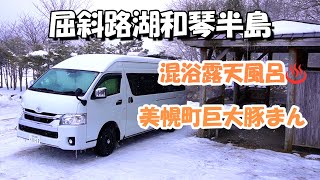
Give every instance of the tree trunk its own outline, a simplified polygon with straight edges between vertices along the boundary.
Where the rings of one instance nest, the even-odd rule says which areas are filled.
[[[7,88],[9,91],[9,85],[8,78],[9,74],[8,71],[8,67],[9,66],[5,67],[5,75],[4,73],[5,83]]]
[[[16,68],[13,68],[13,73],[12,71],[13,75],[13,89],[16,90],[17,82],[17,73]]]
[[[12,71],[12,67],[8,69],[10,70],[7,72],[9,72],[10,82],[10,87],[12,90],[13,86],[13,80]]]
[[[3,88],[3,69],[4,68],[0,67],[0,88]]]
[[[36,78],[35,74],[35,70],[33,69],[32,68],[33,74],[33,80],[37,79]]]
[[[22,84],[23,72],[23,68],[21,67],[19,67],[19,72],[18,70],[19,74],[18,72],[19,76],[19,82],[20,92],[22,92]]]
[[[26,68],[25,71],[25,78],[26,88],[27,91],[28,87],[28,77],[27,79],[28,75],[27,77],[28,73],[28,68]]]

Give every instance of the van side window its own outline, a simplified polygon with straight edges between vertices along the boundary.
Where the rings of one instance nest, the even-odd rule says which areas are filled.
[[[97,87],[97,88],[101,88],[103,87],[107,88],[107,96],[108,96],[120,93],[121,77],[122,77],[121,74],[107,74],[102,78]]]
[[[177,91],[181,91],[185,90],[185,86],[173,86],[171,85],[167,86],[163,86],[159,84],[158,83],[158,74],[156,73],[126,73],[132,93],[132,94],[136,96],[146,95],[153,94],[164,93]]]

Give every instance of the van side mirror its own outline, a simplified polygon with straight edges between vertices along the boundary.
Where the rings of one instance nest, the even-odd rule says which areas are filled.
[[[95,99],[100,99],[108,97],[107,96],[107,88],[103,87],[101,88],[97,88],[95,91]]]
[[[75,95],[77,99],[81,102],[83,106],[86,106],[87,102],[86,100],[83,100],[78,97],[81,96],[83,92],[83,90],[79,88],[78,87],[75,91]]]
[[[75,90],[75,96],[79,96],[83,93],[82,89],[78,88]]]

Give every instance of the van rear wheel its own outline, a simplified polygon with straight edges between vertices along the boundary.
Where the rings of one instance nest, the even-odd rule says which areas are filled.
[[[106,127],[108,128],[105,128],[100,132],[95,149],[96,154],[100,156],[107,156],[111,154],[114,150],[116,146],[116,137],[114,128],[110,127]]]

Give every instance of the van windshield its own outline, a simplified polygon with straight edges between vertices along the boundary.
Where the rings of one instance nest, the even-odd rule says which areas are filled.
[[[92,83],[99,73],[97,72],[87,71],[81,70],[61,69],[52,69],[48,71],[35,82],[29,89],[29,90],[49,93],[66,95],[70,95],[74,96],[75,92],[78,88],[82,89],[83,95],[85,94]]]

